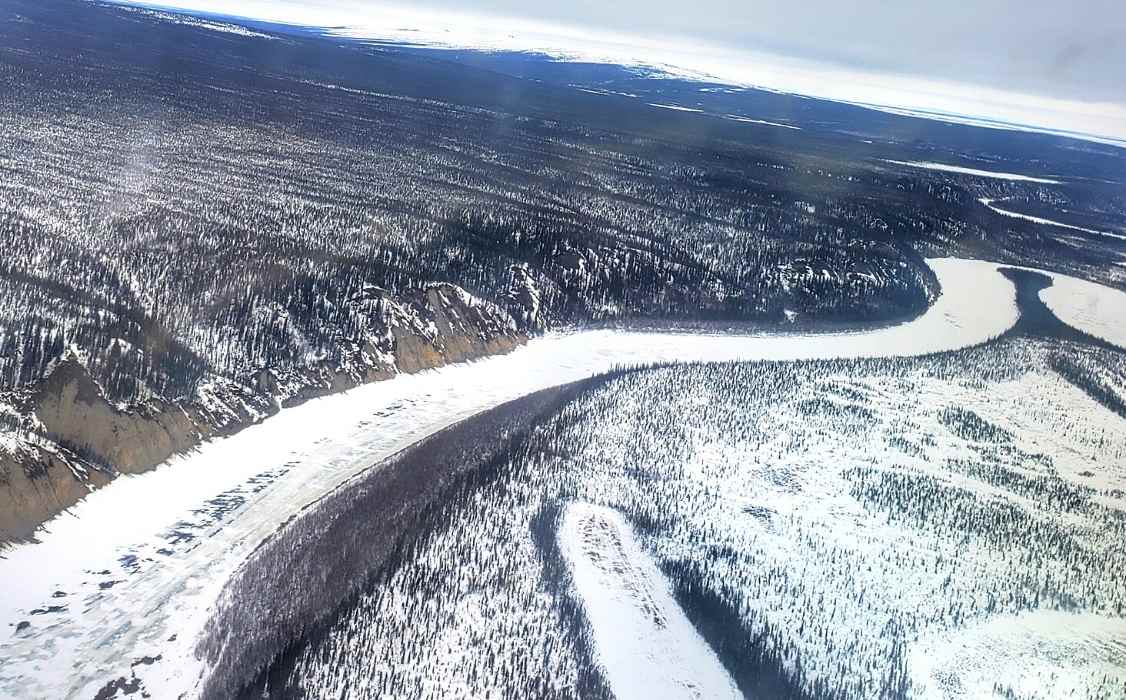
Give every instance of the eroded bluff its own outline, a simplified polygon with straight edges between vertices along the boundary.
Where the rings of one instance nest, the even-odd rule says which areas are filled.
[[[535,313],[509,304],[509,309],[476,297],[450,283],[437,283],[393,293],[373,286],[348,302],[364,321],[359,333],[340,341],[331,358],[314,358],[303,367],[282,369],[271,367],[252,368],[240,379],[210,376],[188,398],[172,401],[154,397],[128,404],[114,404],[91,376],[80,353],[69,350],[40,384],[5,397],[8,418],[0,433],[0,541],[27,538],[42,523],[121,474],[143,472],[213,436],[233,433],[286,407],[363,384],[488,355],[506,353],[527,341],[528,318]],[[519,323],[510,310],[521,316]]]

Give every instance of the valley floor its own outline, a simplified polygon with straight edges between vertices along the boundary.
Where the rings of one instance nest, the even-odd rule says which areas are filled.
[[[285,697],[300,692],[372,699],[397,690],[413,697],[636,697],[726,694],[729,683],[751,698],[1114,698],[1126,691],[1122,537],[1126,535],[1126,362],[1120,350],[1016,334],[980,347],[914,359],[697,364],[622,371],[586,385],[553,416],[523,425],[506,445],[482,440],[474,457],[447,463],[461,475],[400,524],[393,556],[368,558],[372,568],[339,603],[260,584],[283,563],[302,555],[329,522],[366,522],[365,509],[335,506],[365,488],[366,477],[281,533],[231,581],[198,650],[216,663],[206,695],[217,698],[247,682],[247,696]],[[298,607],[315,600],[279,655],[258,678],[245,651],[279,628],[269,616],[281,600]],[[331,571],[357,551],[331,537],[316,562]],[[674,660],[698,656],[685,668]],[[425,460],[429,444],[411,459]]]
[[[109,677],[143,677],[147,688],[159,692],[195,686],[207,671],[195,658],[196,637],[225,584],[263,539],[307,504],[364,471],[369,465],[456,420],[541,387],[565,383],[622,366],[660,362],[915,354],[975,345],[1003,333],[1017,318],[1011,283],[989,263],[931,261],[947,293],[918,321],[866,333],[815,337],[800,335],[741,337],[601,331],[537,339],[515,353],[359,388],[288,410],[233,437],[206,444],[197,452],[144,476],[130,478],[90,497],[70,515],[52,522],[38,544],[11,549],[0,564],[6,581],[13,581],[3,616],[15,633],[0,646],[8,662],[0,673],[1,687],[22,693],[85,697],[100,689]],[[157,662],[127,669],[121,659],[159,658]],[[130,622],[143,614],[145,625]]]

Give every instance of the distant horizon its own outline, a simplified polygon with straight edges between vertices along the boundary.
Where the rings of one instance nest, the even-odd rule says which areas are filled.
[[[1086,102],[1027,94],[891,72],[877,72],[761,51],[741,50],[677,36],[641,37],[560,23],[550,24],[523,19],[446,11],[406,10],[386,5],[360,7],[347,0],[333,0],[316,4],[294,0],[251,0],[230,8],[224,0],[105,0],[114,5],[315,29],[340,38],[426,48],[538,53],[557,59],[644,68],[676,77],[827,100],[907,116],[987,128],[1036,132],[1126,148],[1126,108],[1114,102]]]

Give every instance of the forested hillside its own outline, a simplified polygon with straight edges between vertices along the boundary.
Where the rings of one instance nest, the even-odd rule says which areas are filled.
[[[988,147],[999,147],[996,166],[1044,171],[1039,148],[1066,154],[1063,178],[1004,179],[930,170],[909,163],[948,154],[933,124],[911,141],[904,123],[883,115],[842,132],[839,105],[807,100],[789,129],[726,118],[707,109],[774,109],[792,97],[714,92],[699,113],[654,106],[652,90],[666,89],[664,102],[687,99],[693,83],[654,79],[644,99],[619,98],[553,78],[406,49],[347,41],[306,29],[219,21],[94,2],[13,0],[0,7],[0,430],[0,475],[17,495],[9,513],[54,513],[122,469],[142,470],[218,431],[231,431],[293,403],[374,380],[511,349],[546,329],[605,322],[735,320],[765,325],[893,322],[920,313],[940,291],[923,257],[952,254],[1045,266],[1121,286],[1126,207],[1119,182],[1074,176],[1083,162],[1110,178],[1123,161],[1116,148],[1013,133],[977,140],[975,158],[988,162]],[[120,461],[122,436],[153,447]],[[1073,222],[1062,227],[1033,220],[1050,215]],[[593,86],[602,69],[588,66],[585,80]],[[951,129],[954,144],[968,132]]]
[[[7,388],[35,383],[70,345],[84,353],[92,373],[115,401],[189,397],[209,373],[242,381],[259,369],[352,365],[365,345],[388,353],[386,310],[433,281],[450,282],[503,307],[524,330],[599,320],[647,317],[720,317],[764,321],[889,319],[917,313],[937,291],[919,255],[956,249],[960,240],[989,238],[972,190],[952,180],[858,161],[856,139],[806,131],[780,138],[773,129],[676,113],[426,57],[295,33],[263,32],[90,3],[36,3],[8,2],[0,35],[0,83],[4,90],[0,235],[7,253],[0,265],[0,383]],[[1031,186],[994,182],[993,195]]]

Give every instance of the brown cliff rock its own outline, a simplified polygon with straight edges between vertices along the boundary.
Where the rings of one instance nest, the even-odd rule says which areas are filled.
[[[0,539],[13,540],[29,538],[40,524],[77,502],[91,491],[108,483],[115,475],[109,471],[84,462],[75,454],[64,451],[55,451],[36,446],[29,446],[19,454],[0,453]]]
[[[185,450],[199,442],[199,431],[182,407],[153,401],[124,411],[110,403],[79,361],[71,356],[59,363],[32,397],[32,411],[45,428],[48,437],[96,460],[113,466],[119,472],[132,473],[149,469],[177,452]]]
[[[286,407],[370,382],[484,356],[509,352],[528,340],[505,309],[471,295],[452,284],[439,283],[404,291],[395,296],[381,289],[358,301],[370,319],[369,337],[338,364],[286,369],[263,368],[250,373],[243,382],[216,376],[199,389],[192,398],[174,403],[155,399],[127,406],[113,404],[73,352],[61,360],[43,381],[20,399],[25,412],[34,416],[35,434],[25,439],[6,440],[0,444],[19,444],[20,450],[0,451],[0,542],[29,537],[36,527],[120,474],[148,471],[176,453],[187,451],[209,437],[229,435]]]

